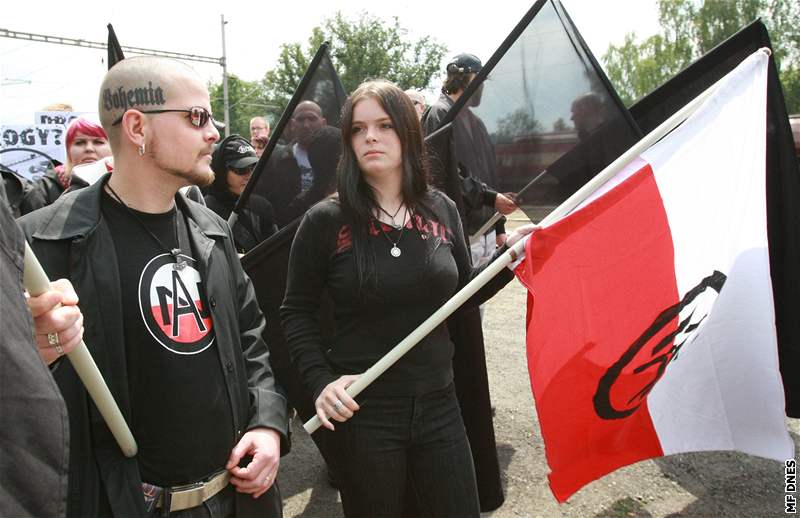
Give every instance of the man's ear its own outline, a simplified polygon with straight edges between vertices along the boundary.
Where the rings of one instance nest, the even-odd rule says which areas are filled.
[[[123,138],[131,142],[137,147],[141,147],[145,140],[145,135],[147,131],[148,121],[144,114],[139,111],[134,109],[129,109],[123,116],[121,123],[121,130]]]

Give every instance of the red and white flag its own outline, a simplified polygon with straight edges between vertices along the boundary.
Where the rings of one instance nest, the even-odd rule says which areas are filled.
[[[527,353],[532,386],[550,470],[550,486],[560,502],[586,484],[618,468],[648,458],[689,451],[736,450],[781,461],[792,457],[795,449],[785,427],[784,397],[779,372],[767,239],[765,165],[767,55],[757,51],[727,76],[718,89],[687,121],[648,150],[568,216],[536,233],[527,245],[526,258],[516,271],[529,290]]]

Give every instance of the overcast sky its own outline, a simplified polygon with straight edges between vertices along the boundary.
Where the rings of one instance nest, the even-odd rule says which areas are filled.
[[[38,0],[3,7],[0,29],[105,42],[107,37],[106,24],[112,23],[122,45],[217,57],[222,55],[220,15],[226,18],[226,44],[229,72],[249,80],[258,79],[275,64],[281,43],[297,41],[305,44],[313,27],[338,10],[350,17],[364,11],[386,19],[396,16],[411,38],[432,35],[448,47],[447,57],[460,52],[473,52],[486,61],[532,4],[532,0],[492,0],[459,2],[422,0],[383,2],[357,0],[337,1],[248,2],[233,0],[227,2],[143,0],[137,2]],[[33,122],[34,112],[53,102],[69,102],[79,111],[96,112],[98,86],[106,70],[105,51],[4,38],[0,38],[0,124]],[[598,61],[610,43],[620,43],[626,33],[633,31],[643,37],[658,31],[657,15],[653,0],[561,0]],[[191,63],[206,79],[220,81],[221,68],[217,65]]]

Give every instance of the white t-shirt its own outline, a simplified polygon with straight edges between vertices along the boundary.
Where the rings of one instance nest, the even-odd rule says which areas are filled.
[[[311,187],[314,177],[312,168],[308,158],[308,154],[306,150],[300,147],[298,143],[295,143],[292,148],[293,155],[300,170],[301,180],[301,193],[306,192]]]

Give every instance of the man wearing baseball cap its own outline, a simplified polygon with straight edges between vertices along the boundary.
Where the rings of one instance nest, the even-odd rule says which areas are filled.
[[[206,205],[224,219],[229,217],[238,199],[251,177],[253,170],[259,159],[255,150],[247,140],[241,136],[234,134],[223,140],[215,149],[212,155],[211,167],[215,174],[215,178],[205,198]],[[248,200],[232,230],[237,251],[244,254],[277,231],[273,208],[268,200],[253,193]]]
[[[459,113],[455,121],[449,146],[432,144],[433,158],[430,170],[434,179],[443,182],[448,176],[448,169],[454,169],[449,176],[460,175],[460,196],[463,201],[462,220],[466,235],[473,235],[492,215],[494,209],[506,215],[517,209],[512,199],[494,189],[497,182],[495,153],[485,125],[468,107],[480,105],[480,89],[472,95],[468,103]],[[438,128],[447,113],[461,96],[482,68],[481,60],[472,54],[463,53],[454,57],[446,66],[447,77],[442,88],[442,94],[423,117],[422,124],[427,135]],[[504,224],[500,223],[481,238],[481,242],[473,245],[473,262],[478,266],[490,258],[496,246],[502,245],[505,240]],[[439,144],[446,144],[439,138]]]

